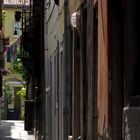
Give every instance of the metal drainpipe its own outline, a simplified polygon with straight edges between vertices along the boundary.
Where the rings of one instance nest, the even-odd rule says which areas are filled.
[[[2,97],[2,73],[0,72],[0,99]],[[0,14],[2,16],[2,3],[4,2],[2,0],[0,0]],[[0,30],[2,30],[2,22],[0,23]],[[0,108],[0,111],[1,111],[1,108]],[[0,55],[2,55],[0,54]],[[1,46],[2,47],[2,46]],[[1,66],[0,66],[1,67]],[[1,101],[1,100],[0,100]],[[1,104],[1,103],[0,104]],[[0,113],[1,113],[1,112]],[[0,114],[1,115],[1,114]],[[0,121],[1,121],[1,120]]]
[[[0,124],[1,122],[1,103],[2,91],[2,76],[0,72]]]
[[[2,97],[2,76],[0,71],[0,97]]]
[[[65,48],[64,50],[65,55],[64,60],[65,58],[64,62],[65,60],[65,67],[64,65],[65,71],[65,76],[64,76],[65,78],[64,81],[65,79],[64,84],[65,82],[64,89],[64,140],[67,140],[68,138],[68,103],[67,105],[68,97],[68,82],[67,84],[68,78],[68,20],[67,22],[68,16],[68,4],[69,0],[65,0],[64,3],[64,38],[65,46],[64,44]]]

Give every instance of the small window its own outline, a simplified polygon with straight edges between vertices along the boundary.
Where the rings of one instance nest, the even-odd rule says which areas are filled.
[[[20,11],[16,11],[15,14],[15,20],[16,22],[20,22],[21,16],[21,12]]]

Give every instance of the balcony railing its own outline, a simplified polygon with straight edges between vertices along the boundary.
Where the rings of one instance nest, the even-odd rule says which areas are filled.
[[[27,6],[23,6],[22,11],[22,36],[21,49],[21,53],[23,57],[28,56],[29,56],[28,50],[29,49],[25,47],[28,46],[28,39],[29,41],[28,37],[29,39],[32,35],[32,11],[33,11],[31,3],[32,3],[31,1],[33,0],[27,0],[30,1],[30,4],[28,8],[25,7]]]

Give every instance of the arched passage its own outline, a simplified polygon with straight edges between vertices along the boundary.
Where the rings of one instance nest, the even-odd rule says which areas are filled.
[[[4,87],[6,83],[7,84],[9,82],[20,82],[18,83],[24,87],[26,87],[26,83],[16,78],[9,78],[5,80],[3,80],[3,83],[2,83]]]
[[[17,95],[17,92],[21,90],[21,88],[26,88],[26,83],[16,78],[9,78],[7,79],[2,82],[3,88],[3,109],[2,107],[3,112],[2,117],[3,115],[3,119],[12,120],[18,120],[23,119],[24,115],[23,116],[24,112],[24,100],[20,97],[22,96]]]

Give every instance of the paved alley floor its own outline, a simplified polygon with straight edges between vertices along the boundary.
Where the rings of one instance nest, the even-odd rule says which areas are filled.
[[[24,130],[24,122],[22,121],[1,121],[0,124],[0,140],[34,140],[34,137],[31,135],[27,135],[29,134],[25,131]]]

